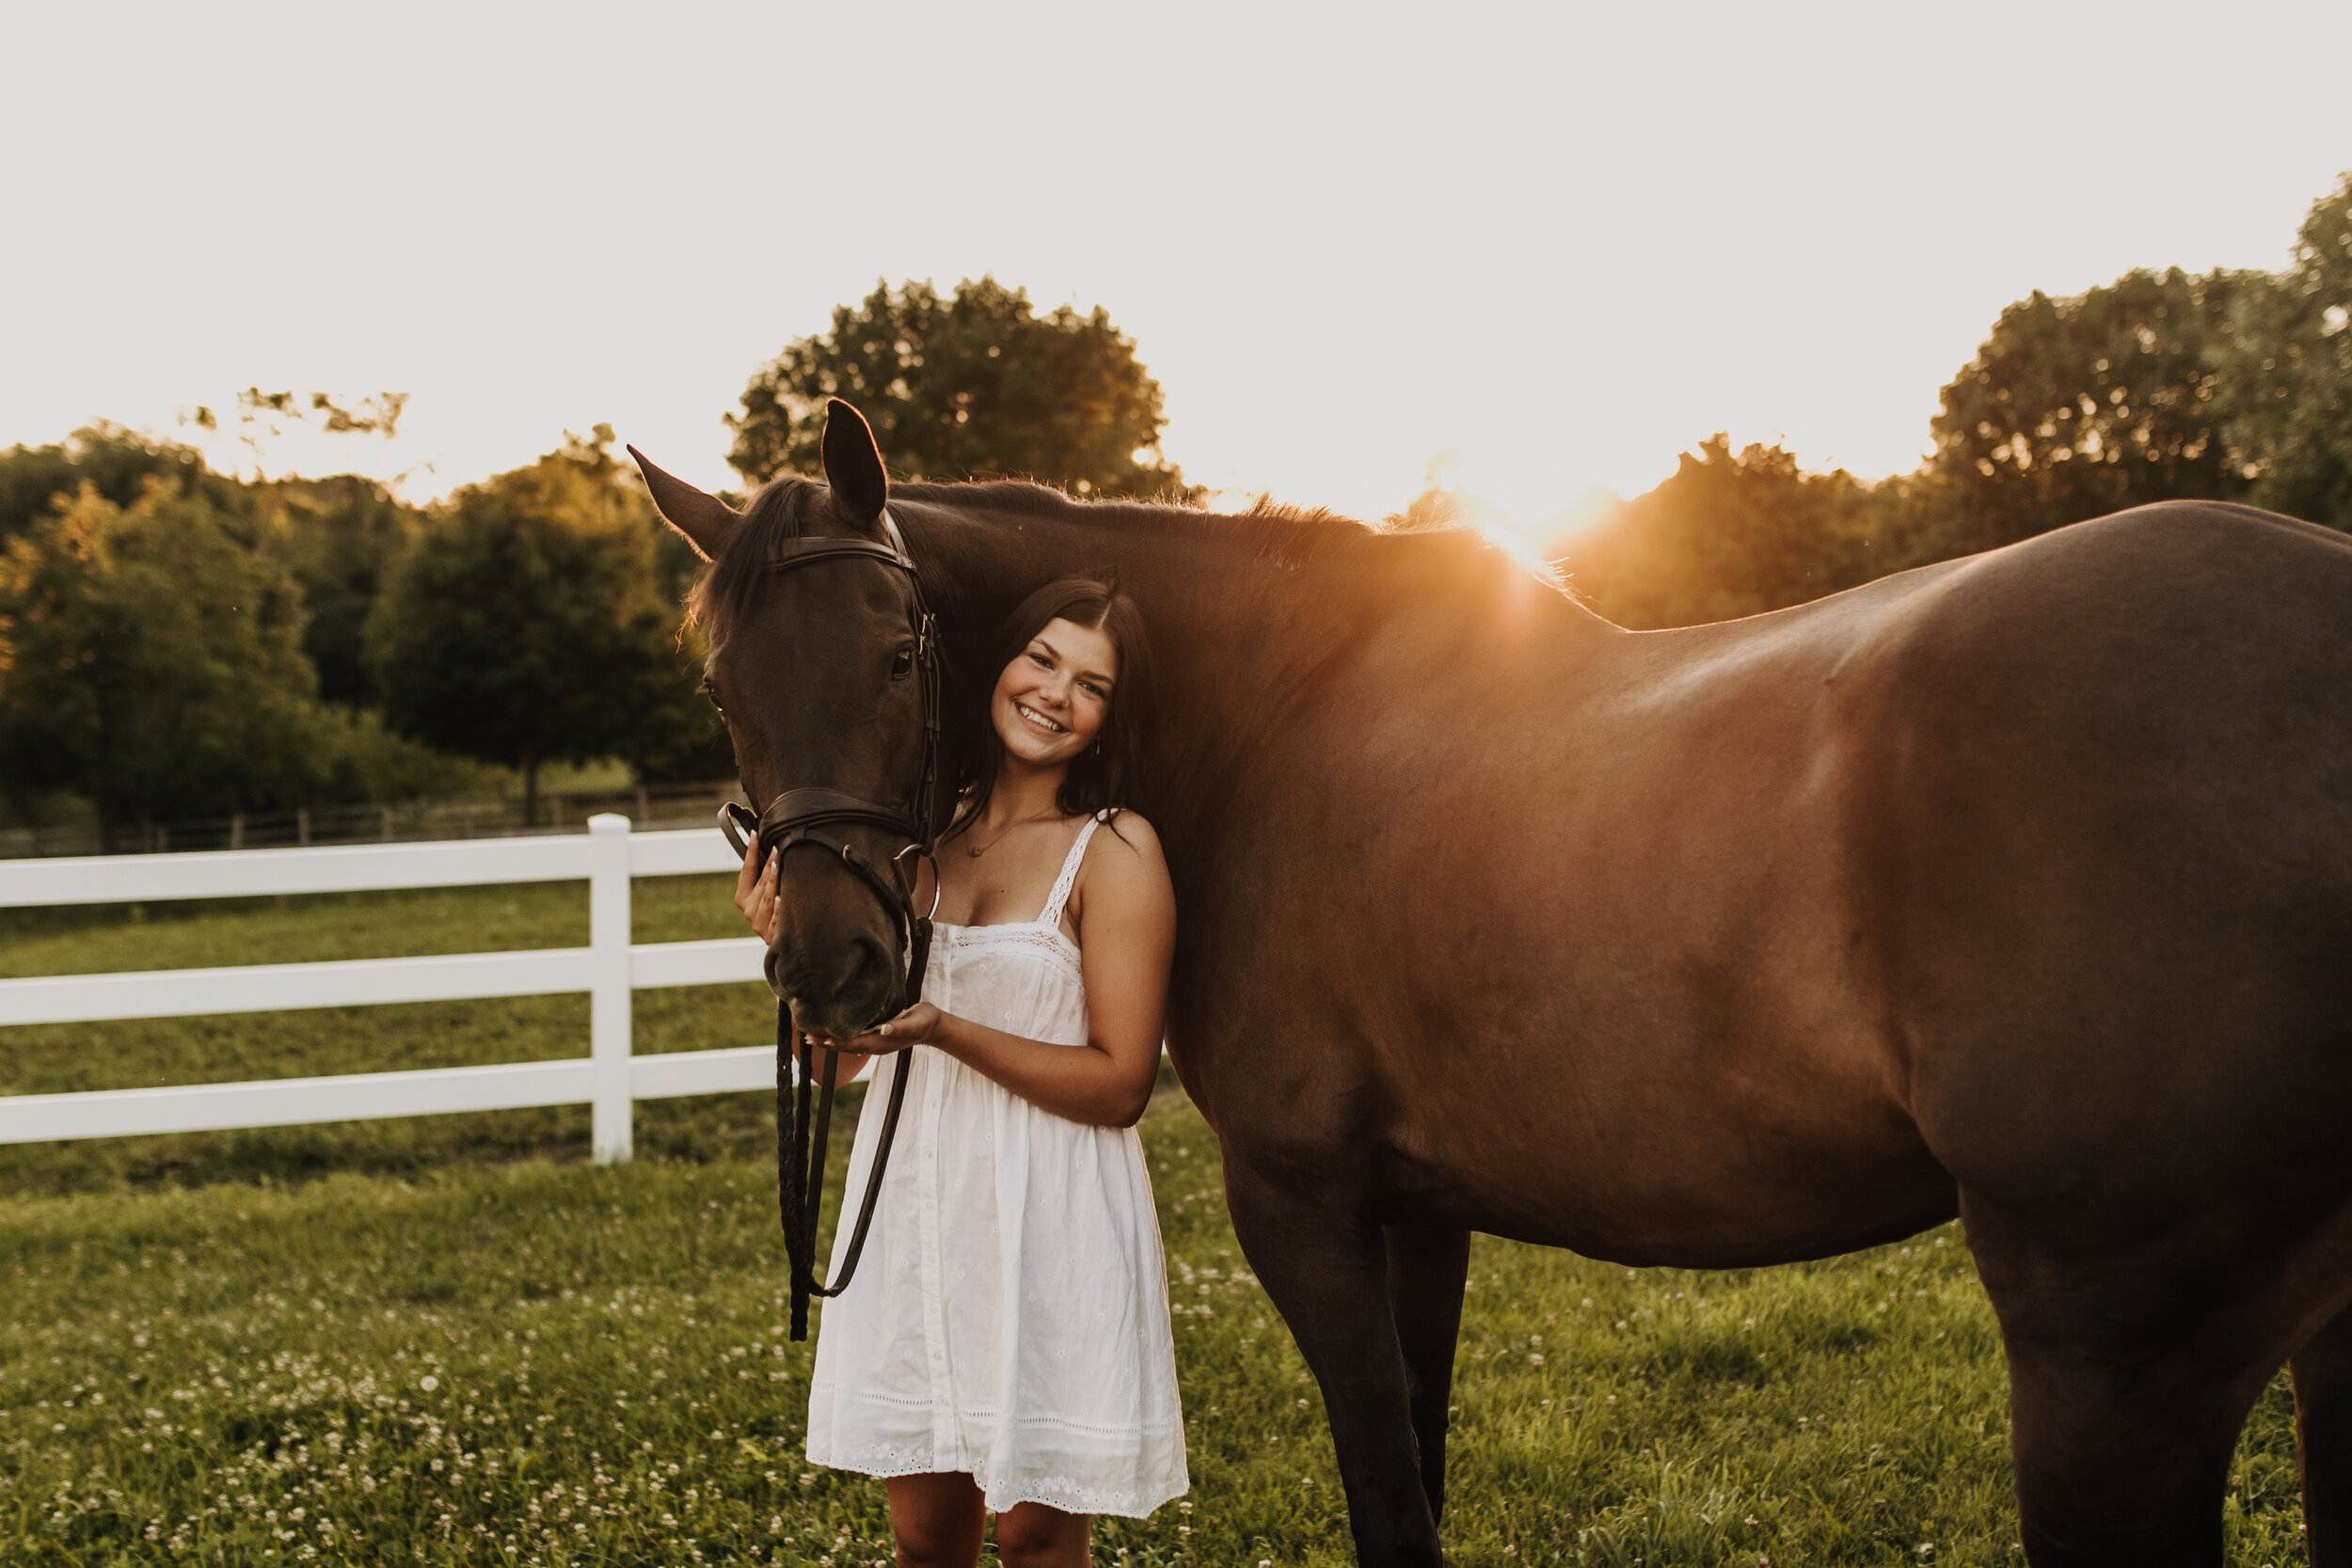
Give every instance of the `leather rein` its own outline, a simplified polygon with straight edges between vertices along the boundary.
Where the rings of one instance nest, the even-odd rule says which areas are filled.
[[[804,846],[826,852],[862,880],[898,925],[904,970],[896,1012],[920,1001],[937,903],[936,848],[942,722],[942,660],[935,619],[927,605],[914,562],[895,521],[884,509],[882,519],[887,545],[843,538],[796,538],[783,544],[766,569],[779,574],[830,560],[873,561],[904,573],[912,594],[911,616],[923,731],[920,772],[911,808],[901,812],[827,787],[782,790],[757,816],[733,801],[720,809],[719,822],[739,857],[755,843],[761,866]],[[891,1089],[871,1170],[837,1277],[821,1284],[815,1276],[816,1240],[839,1053],[823,1049],[821,1068],[813,1061],[810,1037],[794,1029],[787,1002],[777,1005],[777,1121],[780,1212],[791,1284],[790,1338],[805,1339],[809,1299],[837,1297],[851,1280],[869,1230],[906,1093],[911,1048],[897,1051]],[[882,868],[836,831],[849,824],[879,828],[908,842]],[[934,897],[931,911],[917,912],[913,895],[922,860],[934,862]],[[812,1123],[812,1083],[819,1085]]]

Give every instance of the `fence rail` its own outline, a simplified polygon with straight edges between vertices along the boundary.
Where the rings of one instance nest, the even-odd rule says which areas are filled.
[[[592,816],[585,835],[345,847],[0,861],[0,907],[56,906],[586,879],[590,884],[590,942],[583,948],[0,979],[0,1026],[586,991],[592,1000],[589,1055],[554,1061],[155,1088],[0,1097],[0,1144],[246,1128],[590,1102],[593,1152],[600,1164],[630,1157],[633,1101],[756,1088],[773,1084],[774,1050],[769,1045],[634,1057],[631,1053],[631,996],[635,990],[759,980],[763,946],[755,937],[634,945],[629,940],[631,878],[733,871],[737,862],[715,829],[634,832],[626,816]]]

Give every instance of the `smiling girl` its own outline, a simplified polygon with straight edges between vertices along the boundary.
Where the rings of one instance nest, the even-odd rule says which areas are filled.
[[[1008,622],[977,766],[938,858],[938,914],[921,1002],[864,1037],[839,1042],[845,1078],[873,1053],[912,1049],[903,1149],[888,1164],[863,1268],[823,1312],[811,1386],[807,1451],[812,1461],[884,1479],[901,1568],[971,1568],[994,1511],[998,1554],[1008,1568],[1068,1568],[1087,1562],[1090,1514],[1144,1515],[1188,1489],[1159,1233],[1136,1124],[1156,1078],[1174,927],[1173,895],[1155,833],[1129,806],[1152,679],[1148,644],[1135,603],[1104,583],[1072,578],[1032,593]],[[747,858],[737,901],[763,939],[777,936],[776,869]],[[878,1141],[881,1114],[861,1117],[846,1190],[861,1190]]]

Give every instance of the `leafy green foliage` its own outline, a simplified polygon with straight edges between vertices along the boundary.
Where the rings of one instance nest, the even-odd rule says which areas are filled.
[[[2174,269],[2159,274],[2140,270],[2076,297],[2054,300],[2039,292],[2005,309],[1975,359],[1943,390],[1932,464],[1977,549],[2156,499],[2241,499],[2250,487],[2220,421],[2217,360],[2227,339],[2231,306],[2255,275],[2220,272],[2195,277]]]
[[[106,826],[298,800],[323,772],[313,673],[300,648],[300,596],[286,573],[234,536],[241,520],[224,515],[200,494],[180,492],[167,477],[150,476],[140,498],[126,509],[87,483],[62,512],[37,515],[0,559],[0,615],[7,616],[13,657],[0,694],[0,750],[11,757],[9,783],[18,787],[72,790],[94,800]]]
[[[1734,457],[1722,436],[1684,457],[1676,474],[1569,543],[1566,562],[1572,586],[1601,613],[1628,626],[1654,627],[1728,618],[1793,604],[1903,568],[1980,551],[2132,506],[2169,499],[2246,501],[2341,529],[2352,528],[2352,174],[2311,210],[2287,273],[2138,271],[2074,297],[2036,293],[2005,309],[1975,356],[1942,391],[1932,455],[1922,470],[1866,485],[1843,474],[1800,474],[1785,451],[1753,446]],[[1449,521],[1435,512],[1391,519],[1398,527]]]
[[[1024,292],[985,278],[962,282],[944,300],[928,281],[878,287],[861,305],[837,307],[830,332],[795,341],[752,379],[729,425],[737,435],[728,461],[755,484],[789,471],[818,475],[825,400],[837,395],[856,404],[872,426],[882,451],[899,477],[948,481],[977,477],[1028,477],[1089,495],[1157,496],[1184,489],[1180,471],[1160,457],[1161,391],[1101,307],[1085,315],[1064,306],[1040,316]]]
[[[2306,217],[2288,271],[2241,293],[2233,315],[2233,339],[2222,356],[2233,433],[2256,478],[2250,498],[2257,504],[2342,530],[2352,531],[2352,173],[2347,173]]]
[[[0,453],[0,802],[20,818],[72,817],[111,780],[95,814],[103,825],[336,800],[389,800],[481,786],[482,769],[387,732],[374,710],[315,703],[314,689],[342,705],[366,702],[373,692],[358,661],[360,633],[386,559],[402,546],[418,515],[360,477],[249,484],[208,471],[193,450],[100,425],[61,445]]]
[[[367,654],[390,727],[432,744],[523,770],[527,802],[535,804],[538,768],[548,761],[580,762],[623,750],[651,715],[682,700],[675,609],[661,602],[656,577],[657,517],[641,491],[626,482],[609,451],[611,428],[598,425],[594,443],[574,442],[530,466],[461,489],[423,528],[390,573],[367,628]]]
[[[280,516],[281,551],[308,609],[301,644],[317,672],[321,698],[350,705],[371,705],[380,698],[365,657],[365,627],[388,570],[424,522],[422,514],[399,502],[375,481],[349,475],[321,480],[286,480],[262,488],[268,503]]]
[[[663,687],[662,698],[613,754],[628,764],[634,778],[644,784],[703,783],[733,777],[737,769],[732,740],[715,706],[699,691],[708,645],[702,628],[684,616],[682,608],[705,563],[680,535],[664,526],[655,532],[656,578],[663,603],[679,607],[670,657],[675,677]]]
[[[167,480],[172,494],[200,493],[217,509],[242,512],[242,488],[235,482],[209,472],[196,450],[103,422],[76,431],[69,442],[34,448],[18,445],[0,456],[0,544],[26,531],[36,518],[57,514],[87,483],[106,500],[125,509],[141,500],[152,477]]]
[[[1606,618],[1629,628],[1647,629],[1734,618],[1781,608],[1855,585],[1889,569],[1889,551],[1879,546],[1883,511],[1870,488],[1843,471],[1805,474],[1785,449],[1752,444],[1735,455],[1722,434],[1681,456],[1677,472],[1652,490],[1623,504],[1571,542],[1563,565],[1577,594]]]

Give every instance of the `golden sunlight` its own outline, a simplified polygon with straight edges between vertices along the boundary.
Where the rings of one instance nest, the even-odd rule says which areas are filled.
[[[1452,448],[1432,460],[1427,468],[1427,488],[1451,498],[1461,517],[1508,555],[1541,565],[1563,557],[1571,542],[1619,503],[1617,493],[1600,485],[1567,478],[1536,463],[1502,464],[1483,453],[1475,457]]]

